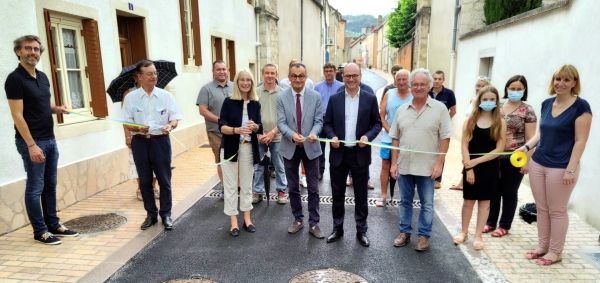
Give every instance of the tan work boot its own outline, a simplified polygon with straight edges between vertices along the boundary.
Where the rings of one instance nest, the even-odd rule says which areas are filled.
[[[435,189],[440,189],[441,187],[441,183],[437,181],[435,181],[434,186]]]
[[[425,251],[429,250],[429,242],[427,238],[423,236],[420,236],[418,240],[418,242],[415,248],[415,250],[420,251]]]
[[[410,235],[405,233],[400,233],[400,235],[394,240],[393,245],[396,247],[402,247],[406,245],[406,244],[410,242]]]

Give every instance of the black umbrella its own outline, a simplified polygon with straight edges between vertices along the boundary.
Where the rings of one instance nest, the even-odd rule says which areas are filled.
[[[134,86],[135,82],[132,75],[135,70],[137,64],[123,68],[119,76],[112,81],[108,87],[107,92],[110,96],[113,102],[118,102],[122,101],[122,97],[124,92]],[[164,88],[177,74],[175,67],[175,63],[173,62],[162,60],[155,60],[154,65],[158,74],[158,78],[156,86],[160,88]]]
[[[264,168],[264,172],[263,176],[265,188],[267,199],[267,204],[269,207],[270,195],[270,173],[268,169],[268,168],[270,161],[270,153],[268,152],[263,155],[263,157],[257,166],[263,166]]]

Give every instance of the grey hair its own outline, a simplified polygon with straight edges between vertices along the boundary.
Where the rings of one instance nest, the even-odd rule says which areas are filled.
[[[428,80],[428,85],[430,89],[433,85],[433,78],[429,70],[423,68],[419,68],[414,70],[410,73],[409,80],[409,87],[412,87],[413,80],[415,76],[416,75],[420,73],[421,73],[427,76]]]
[[[13,41],[14,47],[14,52],[18,51],[22,47],[22,43],[25,42],[30,42],[34,41],[38,42],[40,50],[40,54],[42,54],[43,53],[45,49],[39,37],[34,35],[26,35],[18,38]],[[18,55],[16,56],[20,59]]]
[[[410,72],[408,70],[404,69],[401,69],[396,72],[396,76],[393,78],[396,79],[398,75],[399,74],[404,73],[408,75],[409,76],[410,76]]]

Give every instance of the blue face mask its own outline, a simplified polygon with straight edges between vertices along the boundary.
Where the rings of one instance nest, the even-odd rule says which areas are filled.
[[[496,102],[489,101],[485,101],[481,103],[480,103],[479,107],[483,110],[487,112],[491,111],[495,108],[497,107]]]
[[[524,91],[516,91],[512,92],[509,92],[508,95],[508,99],[511,101],[516,102],[521,101],[521,100],[524,95]]]

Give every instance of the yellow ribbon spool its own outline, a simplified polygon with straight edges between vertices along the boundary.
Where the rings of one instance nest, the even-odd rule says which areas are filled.
[[[519,151],[511,154],[510,161],[512,165],[518,168],[520,168],[524,166],[526,164],[527,160],[527,155],[523,152]]]

